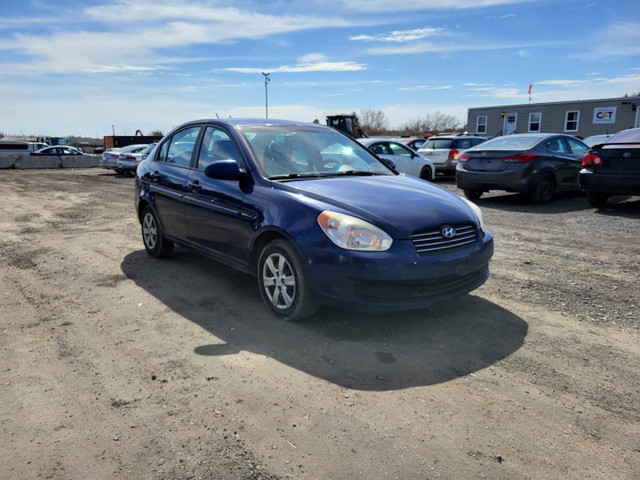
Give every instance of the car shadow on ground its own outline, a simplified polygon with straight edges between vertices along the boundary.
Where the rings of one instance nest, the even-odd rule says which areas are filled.
[[[301,322],[287,322],[272,315],[262,301],[255,278],[207,259],[186,248],[176,248],[172,256],[163,260],[152,259],[143,250],[130,253],[121,264],[123,274],[186,320],[193,322],[217,337],[209,344],[194,346],[194,353],[213,357],[247,351],[266,356],[305,373],[347,388],[376,391],[391,390],[442,383],[487,368],[516,351],[522,346],[528,330],[527,323],[507,310],[480,297],[470,294],[423,310],[388,314],[367,314],[323,307],[313,316]]]

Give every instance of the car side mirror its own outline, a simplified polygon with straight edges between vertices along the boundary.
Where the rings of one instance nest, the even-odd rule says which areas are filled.
[[[221,160],[215,161],[208,165],[204,170],[204,174],[209,178],[223,180],[240,180],[244,178],[246,174],[244,170],[240,168],[236,161],[228,159],[230,160]]]

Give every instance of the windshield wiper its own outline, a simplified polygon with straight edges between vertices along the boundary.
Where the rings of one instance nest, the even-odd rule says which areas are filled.
[[[312,178],[316,178],[322,175],[320,175],[312,173],[290,173],[288,174],[282,174],[269,176],[268,179],[273,180],[289,179]]]
[[[382,173],[378,172],[363,171],[357,170],[348,170],[346,171],[341,171],[332,173],[332,175],[343,176],[371,176],[382,175]]]

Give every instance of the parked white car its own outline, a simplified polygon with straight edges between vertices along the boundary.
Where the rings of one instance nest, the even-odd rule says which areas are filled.
[[[130,153],[138,153],[148,147],[148,144],[135,144],[124,147],[108,149],[102,154],[100,162],[101,167],[112,170],[119,174],[125,171],[118,166],[118,162],[121,154]]]
[[[487,140],[483,137],[461,134],[454,134],[442,135],[429,137],[426,142],[418,149],[418,153],[429,157],[434,163],[437,173],[455,175],[456,167],[458,161],[458,157],[468,149],[480,144]]]
[[[435,168],[433,162],[427,157],[417,152],[393,139],[383,138],[361,138],[357,140],[376,155],[384,160],[390,160],[395,165],[395,169],[400,172],[430,181],[434,179],[435,175]]]

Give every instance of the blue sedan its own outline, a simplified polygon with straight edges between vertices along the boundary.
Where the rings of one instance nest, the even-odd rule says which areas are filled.
[[[396,173],[350,137],[325,126],[286,121],[225,119],[196,121],[181,125],[165,136],[154,151],[137,169],[135,202],[146,253],[157,258],[169,256],[175,244],[188,246],[211,258],[256,276],[262,297],[272,313],[293,321],[313,314],[320,305],[331,305],[358,310],[378,312],[421,308],[469,292],[483,284],[489,276],[489,261],[493,252],[493,236],[483,226],[481,211],[474,204],[430,182]]]

